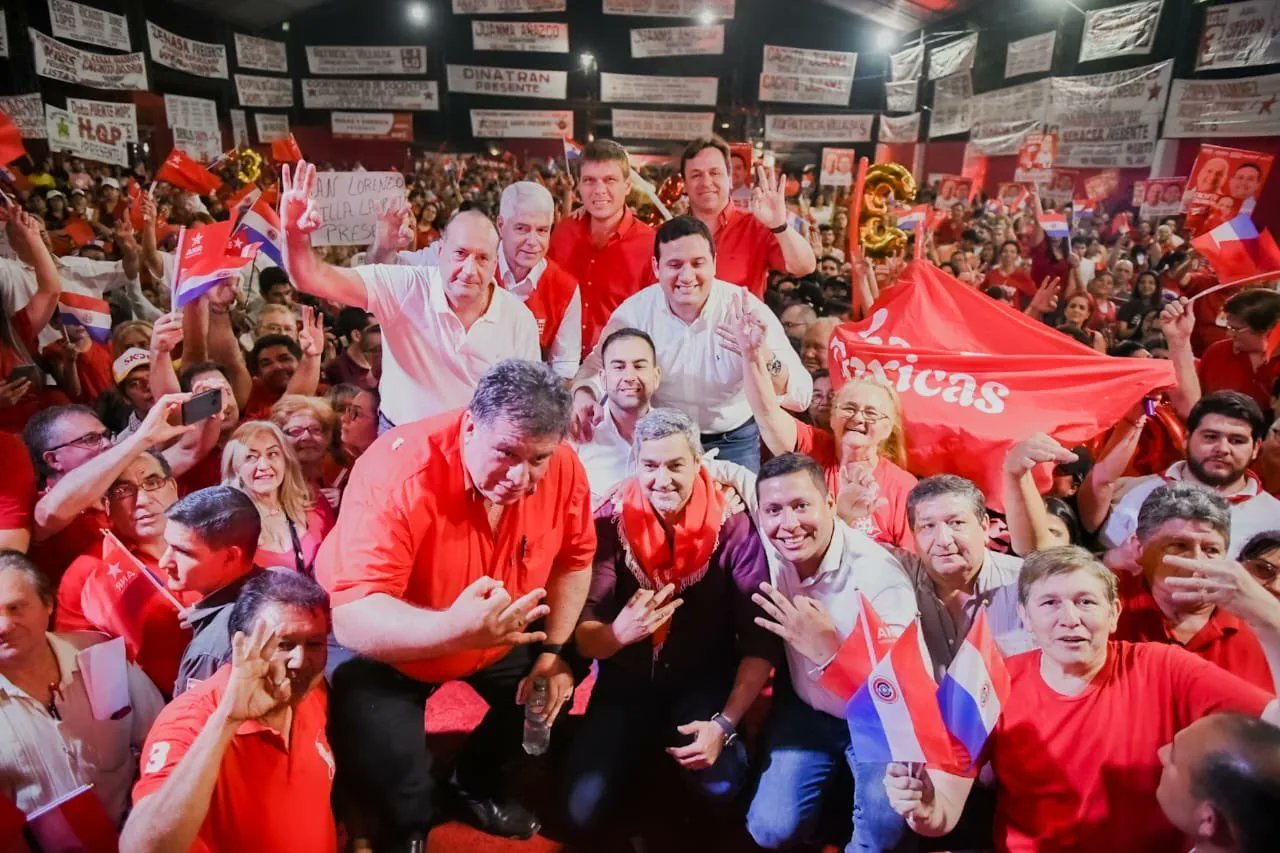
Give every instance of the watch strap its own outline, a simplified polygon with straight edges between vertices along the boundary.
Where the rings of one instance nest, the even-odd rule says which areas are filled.
[[[780,225],[769,230],[776,235],[784,233],[788,229],[789,225],[786,221]]]
[[[540,647],[540,654],[552,654],[563,658],[563,652],[566,644],[562,643],[543,643]]]

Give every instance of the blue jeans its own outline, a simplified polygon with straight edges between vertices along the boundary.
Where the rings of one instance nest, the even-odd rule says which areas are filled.
[[[715,448],[719,450],[716,458],[742,465],[754,473],[758,473],[760,465],[760,434],[753,417],[741,426],[723,433],[705,433],[700,436],[705,451]]]
[[[847,722],[807,705],[786,687],[780,685],[764,736],[764,767],[747,816],[748,831],[759,846],[770,850],[815,843],[823,808],[836,779],[850,767],[854,782],[853,809],[854,836],[845,847],[846,852],[913,849],[914,835],[908,831],[904,820],[890,808],[883,783],[884,764],[858,763],[853,756]]]

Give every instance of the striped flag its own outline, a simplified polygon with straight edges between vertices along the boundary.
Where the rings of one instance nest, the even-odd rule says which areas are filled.
[[[566,137],[563,140],[564,157],[566,162],[566,167],[571,171],[581,158],[583,146],[570,138]]]
[[[944,724],[956,741],[967,751],[970,769],[975,764],[988,738],[994,729],[1010,692],[1010,678],[1002,655],[995,642],[984,607],[980,611],[947,671],[937,692],[937,697]]]
[[[60,296],[58,311],[60,321],[64,324],[77,324],[83,326],[91,339],[100,344],[105,344],[109,341],[112,324],[109,303],[105,300],[87,292],[72,290],[65,282]]]
[[[231,230],[234,224],[230,219],[194,229],[183,228],[179,235],[174,272],[174,281],[171,285],[175,307],[182,307],[198,298],[221,281],[239,276],[244,267],[252,261],[258,251],[258,243],[238,244],[233,250]]]
[[[911,207],[898,217],[898,227],[907,233],[914,232],[919,225],[927,224],[929,209],[928,204],[922,204]]]
[[[849,636],[845,638],[834,659],[828,666],[819,680],[819,684],[833,694],[847,701],[866,681],[870,673],[893,645],[893,637],[866,596],[859,591],[860,610]]]
[[[256,243],[260,245],[259,268],[272,266],[283,267],[281,244],[282,232],[276,211],[258,197],[243,215],[233,234],[233,238],[238,238],[246,244]]]
[[[1048,237],[1056,239],[1070,238],[1070,229],[1065,213],[1058,211],[1047,211],[1040,214],[1038,221]]]
[[[1222,284],[1241,284],[1280,278],[1280,250],[1269,231],[1257,228],[1248,214],[1241,214],[1234,219],[1220,225],[1208,232],[1192,239],[1191,245],[1210,263]]]

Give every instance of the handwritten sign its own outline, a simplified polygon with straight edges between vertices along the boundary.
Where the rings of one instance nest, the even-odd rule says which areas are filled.
[[[312,246],[347,245],[365,246],[373,242],[377,215],[391,205],[403,202],[405,198],[404,175],[397,172],[321,172],[316,174],[317,182],[314,198],[321,225],[312,235]]]

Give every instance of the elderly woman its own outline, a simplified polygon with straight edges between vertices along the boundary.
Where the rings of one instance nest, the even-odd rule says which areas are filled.
[[[339,490],[330,487],[343,470],[330,453],[335,437],[335,428],[338,420],[330,404],[324,398],[292,394],[285,394],[271,408],[271,421],[284,433],[302,469],[303,475],[312,491],[318,498],[328,503],[331,512],[337,512]]]
[[[755,622],[765,617],[751,597],[769,576],[765,553],[750,517],[729,509],[701,463],[702,451],[698,428],[685,414],[671,409],[653,409],[636,423],[632,447],[634,473],[596,514],[597,548],[588,598],[574,636],[580,652],[599,661],[599,678],[567,763],[568,811],[573,829],[587,835],[605,823],[610,808],[626,795],[624,789],[643,753],[660,745],[679,764],[698,793],[715,802],[729,802],[741,791],[747,776],[746,754],[736,728],[783,655],[778,639]]]
[[[311,575],[316,551],[336,520],[326,501],[317,501],[288,439],[275,424],[267,421],[249,421],[238,427],[225,447],[222,456],[222,483],[242,491],[252,499],[261,516],[262,524],[255,564],[264,567],[285,567]]]

